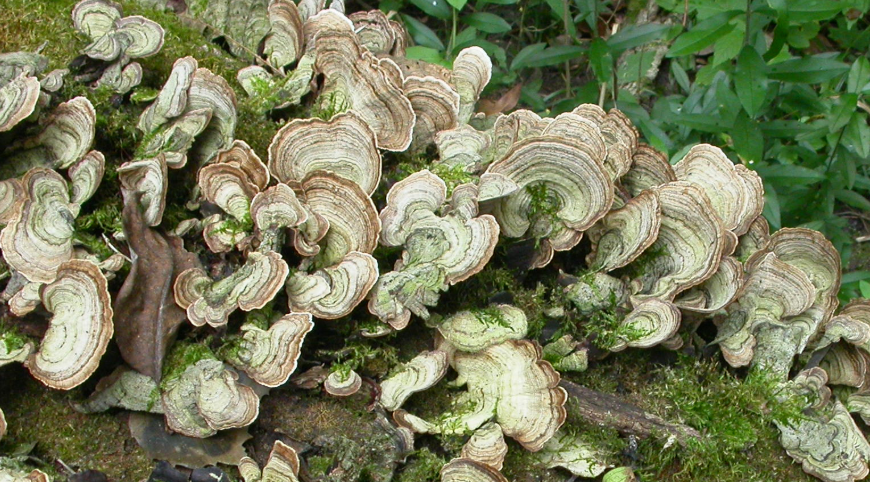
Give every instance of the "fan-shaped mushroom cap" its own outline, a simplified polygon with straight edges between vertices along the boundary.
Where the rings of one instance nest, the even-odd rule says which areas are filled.
[[[71,202],[75,204],[81,204],[92,197],[95,193],[103,178],[105,171],[105,157],[101,152],[93,150],[84,156],[84,157],[70,168],[67,173],[71,180]]]
[[[238,353],[231,357],[230,362],[247,373],[251,378],[261,385],[269,387],[276,387],[284,384],[296,368],[301,346],[305,337],[314,327],[310,313],[289,313],[273,323],[266,331],[252,324],[246,324],[241,327],[242,337]]]
[[[40,291],[44,283],[36,282],[27,282],[7,300],[7,305],[10,311],[16,316],[20,317],[32,312],[41,304]],[[13,281],[8,282],[6,291],[3,294],[5,299],[11,291],[10,288],[13,283],[17,273],[13,275]]]
[[[302,272],[295,272],[287,281],[287,291],[290,309],[294,311],[306,311],[319,318],[328,319],[336,319],[348,315],[357,305],[363,301],[377,280],[378,276],[377,260],[368,253],[350,251],[335,265],[321,269],[309,275]]]
[[[661,222],[661,211],[656,190],[648,190],[629,200],[623,207],[611,211],[587,231],[592,245],[592,250],[587,257],[587,264],[594,270],[608,271],[625,266],[634,260],[656,240]]]
[[[237,120],[235,93],[224,78],[204,68],[197,68],[193,73],[188,94],[187,111],[194,111],[200,109],[211,109],[212,115],[208,126],[198,137],[198,148],[200,155],[197,160],[201,163],[208,161],[218,152],[229,147],[232,143]]]
[[[181,375],[175,378],[165,380],[162,395],[162,400],[167,426],[172,430],[186,436],[200,438],[208,437],[225,428],[246,426],[253,422],[258,413],[259,403],[257,396],[250,387],[237,383],[237,373],[228,369],[221,361],[207,358],[187,367]]]
[[[497,423],[489,422],[476,430],[463,447],[461,451],[461,457],[467,459],[486,465],[500,471],[507,453],[508,447],[504,439],[501,427]]]
[[[355,32],[361,44],[374,54],[390,54],[393,52],[397,42],[397,34],[400,34],[390,22],[385,14],[379,10],[371,10],[352,13],[347,18],[353,22]]]
[[[685,291],[678,296],[675,303],[679,308],[688,311],[700,313],[713,313],[723,308],[734,300],[742,284],[743,278],[743,265],[733,257],[727,256],[720,261],[719,267],[714,275],[702,283]]]
[[[7,424],[4,413],[3,412],[1,408],[0,410],[0,441],[5,436],[7,429]]]
[[[82,383],[95,371],[113,333],[111,299],[108,292],[107,281],[98,267],[90,262],[82,260],[70,260],[60,265],[57,271],[57,279],[43,288],[41,294],[43,305],[53,316],[49,323],[49,327],[36,353],[31,354],[25,362],[32,375],[43,383],[52,388],[68,390]]]
[[[870,354],[870,301],[864,300],[855,300],[846,305],[839,314],[824,325],[824,333],[818,344],[819,348],[831,345],[842,340],[859,347]]]
[[[294,62],[301,56],[303,48],[303,31],[302,18],[296,5],[293,1],[283,0],[274,0],[269,3],[268,11],[270,31],[265,39],[264,52],[270,64],[279,69]]]
[[[446,164],[450,166],[463,166],[466,172],[477,172],[485,168],[484,152],[488,150],[490,145],[490,140],[487,135],[466,124],[462,124],[452,129],[438,131],[435,135],[434,140],[440,157],[437,162]]]
[[[13,153],[5,162],[12,174],[17,175],[35,166],[47,167],[57,169],[65,169],[83,157],[88,151],[94,140],[96,119],[95,111],[90,101],[84,97],[76,97],[57,106],[48,119],[44,122],[42,131],[33,137],[27,138],[12,145]]]
[[[642,191],[678,180],[674,170],[663,153],[644,143],[640,143],[632,158],[632,164],[628,172],[620,178],[621,185],[633,196],[639,195]]]
[[[448,356],[445,351],[436,350],[421,352],[410,361],[380,383],[381,392],[380,403],[386,410],[393,411],[397,410],[412,394],[429,388],[442,379],[448,369]]]
[[[724,247],[724,230],[718,217],[701,189],[687,182],[675,182],[657,188],[662,216],[658,237],[649,249],[653,251],[643,273],[632,282],[634,299],[661,298],[673,299],[675,295],[710,278],[716,272]]]
[[[462,311],[445,319],[437,327],[439,332],[452,346],[461,351],[474,352],[479,351],[491,345],[498,344],[511,339],[521,339],[525,337],[528,331],[528,325],[525,313],[520,309],[510,305],[494,305],[484,309],[472,311]]]
[[[187,160],[187,153],[192,146],[197,136],[205,130],[212,118],[212,109],[204,108],[187,112],[165,124],[160,126],[146,138],[141,147],[141,156],[154,157],[161,155],[165,156],[167,166],[176,169],[186,166]]]
[[[359,374],[355,371],[351,369],[346,371],[339,370],[333,371],[327,376],[324,382],[324,388],[327,393],[333,396],[341,397],[345,397],[353,395],[361,388],[362,380]]]
[[[214,214],[201,220],[202,234],[204,240],[210,251],[214,253],[225,253],[237,248],[242,251],[246,250],[247,242],[251,239],[248,232],[244,231],[242,226],[234,220],[226,219],[220,214]]]
[[[128,45],[123,49],[123,54],[131,58],[144,58],[155,54],[161,49],[164,39],[164,30],[159,24],[151,20],[141,16],[134,15],[122,18],[116,21],[117,34],[125,36]]]
[[[259,188],[251,182],[248,176],[242,169],[226,163],[204,165],[198,172],[198,184],[202,190],[203,197],[240,222],[250,218],[250,204],[254,197],[259,192]]]
[[[541,135],[548,124],[555,120],[549,118],[543,119],[532,111],[521,109],[506,115],[499,115],[494,122],[491,131],[492,142],[488,152],[487,161],[495,161],[503,158],[515,143],[527,138]]]
[[[141,194],[139,201],[143,209],[143,218],[149,226],[158,226],[161,222],[166,203],[166,196],[168,188],[168,178],[167,165],[164,155],[159,155],[158,157],[129,161],[116,168],[123,188],[127,190]]]
[[[738,239],[738,244],[735,250],[734,254],[739,260],[744,261],[748,259],[751,255],[765,247],[770,239],[770,230],[767,220],[762,216],[758,216],[750,225],[749,230]]]
[[[24,187],[19,179],[15,178],[0,181],[0,224],[6,224],[10,222],[21,207],[25,202]]]
[[[393,185],[387,194],[386,200],[387,205],[380,214],[382,229],[380,238],[381,244],[388,246],[399,246],[403,244],[416,222],[421,219],[438,210],[446,200],[447,192],[447,187],[442,179],[428,170],[424,169],[409,176]]]
[[[403,89],[413,108],[416,118],[411,146],[411,151],[419,151],[425,148],[434,141],[437,133],[456,127],[460,97],[445,81],[432,77],[419,77],[411,76],[404,79]]]
[[[454,87],[460,98],[459,104],[458,119],[459,123],[467,123],[474,113],[475,106],[479,98],[480,94],[489,82],[492,74],[492,63],[489,57],[482,48],[474,46],[463,49],[455,58],[453,64],[453,70],[450,76],[450,84]]]
[[[30,354],[34,351],[35,347],[33,343],[29,341],[24,342],[23,344],[14,343],[6,337],[9,335],[5,334],[0,334],[0,367],[1,367],[10,363],[17,363],[24,362]]]
[[[33,111],[39,98],[40,86],[39,81],[34,77],[27,76],[23,74],[0,88],[0,132],[8,131],[20,122],[29,116]]]
[[[269,147],[269,167],[273,175],[281,182],[301,181],[316,171],[329,171],[360,186],[367,195],[371,195],[379,184],[381,172],[381,156],[376,146],[374,134],[364,120],[356,112],[352,111],[335,116],[328,121],[317,119],[297,119],[287,124],[278,131]]]
[[[727,362],[733,366],[747,366],[755,355],[756,337],[755,333],[756,327],[761,324],[778,324],[784,317],[796,315],[808,309],[812,304],[815,297],[814,287],[804,272],[779,259],[775,253],[767,253],[750,266],[746,266],[749,270],[743,286],[738,294],[736,304],[732,304],[729,310],[729,317],[720,328],[719,340],[722,352]]]
[[[599,107],[593,104],[582,104],[574,109],[572,113],[585,118],[598,125],[607,148],[607,155],[603,164],[611,179],[615,181],[627,173],[632,163],[632,157],[638,146],[638,140],[639,134],[630,121],[623,113],[616,109],[612,109],[606,113]]]
[[[166,123],[172,118],[178,117],[184,112],[188,102],[188,94],[194,74],[197,68],[198,64],[195,58],[188,56],[176,60],[168,78],[154,102],[144,110],[139,119],[138,128],[142,131],[147,133],[155,130],[161,125]]]
[[[788,422],[775,422],[781,432],[780,441],[786,451],[795,461],[800,462],[805,472],[826,481],[845,481],[850,482],[862,479],[870,473],[868,466],[870,459],[870,446],[846,408],[840,401],[833,401],[821,410],[813,412],[810,416],[797,418]]]
[[[506,176],[521,188],[512,194],[494,201],[493,211],[503,233],[509,237],[521,237],[528,234],[537,238],[547,238],[559,240],[565,231],[582,232],[607,213],[613,198],[613,188],[601,166],[589,152],[588,146],[557,137],[541,136],[526,139],[515,144],[503,159],[490,165],[486,172]],[[566,250],[576,245],[580,239],[577,235],[565,243],[553,243],[553,250]],[[486,191],[485,179],[481,178],[480,191]]]
[[[238,469],[245,482],[298,482],[298,474],[300,465],[298,456],[295,450],[279,440],[275,440],[272,450],[262,471],[259,468],[254,460],[248,457],[243,457],[238,464]]]
[[[73,23],[76,30],[92,39],[95,39],[103,36],[115,28],[115,22],[122,17],[122,11],[118,5],[104,0],[83,0],[76,4],[72,12]]]
[[[589,275],[567,285],[564,289],[565,296],[575,305],[581,315],[587,316],[597,311],[612,308],[614,304],[618,306],[628,298],[628,287],[621,279],[599,272],[594,272]]]
[[[253,184],[261,191],[266,189],[270,181],[270,175],[267,166],[262,162],[260,158],[248,144],[241,140],[234,140],[229,148],[218,152],[213,162],[216,164],[227,164],[242,170],[246,175],[249,182]]]
[[[563,467],[575,475],[586,478],[594,478],[601,474],[608,467],[603,461],[603,457],[598,448],[583,440],[581,436],[573,435],[559,431],[546,443],[541,451],[535,454],[535,458],[540,461],[548,468]]]
[[[328,224],[328,230],[319,243],[324,247],[318,254],[319,258],[318,263],[322,266],[330,266],[340,261],[344,256],[353,251],[372,253],[377,245],[381,229],[381,223],[375,206],[372,200],[356,183],[342,178],[330,172],[318,171],[305,179],[300,186],[303,201],[307,208],[316,213]],[[320,222],[315,218],[309,216],[307,221],[299,228],[298,233],[303,236],[307,225]]]
[[[579,143],[590,145],[589,153],[596,158],[599,163],[603,163],[606,159],[607,149],[599,127],[598,125],[586,118],[576,114],[568,112],[561,114],[555,118],[542,130],[541,135],[546,135],[566,138]]]
[[[348,21],[346,25],[320,30],[315,37],[315,47],[316,53],[315,70],[325,75],[325,84],[321,93],[321,102],[346,102],[369,126],[375,134],[378,148],[393,151],[404,151],[410,145],[415,116],[410,102],[402,91],[401,71],[390,59],[378,59],[360,45],[352,29],[352,24]]]
[[[32,282],[48,283],[54,280],[59,266],[72,258],[72,237],[74,233],[74,219],[79,207],[70,203],[68,187],[63,177],[51,169],[35,168],[27,172],[22,180],[25,197],[24,205],[16,210],[6,227],[0,233],[0,245],[5,260],[11,267]]]
[[[467,458],[457,458],[442,467],[440,472],[441,478],[441,482],[509,482],[497,469],[482,463]]]
[[[619,325],[633,336],[618,340],[615,346],[608,348],[612,351],[621,351],[628,347],[647,348],[660,344],[672,338],[679,328],[681,318],[679,309],[671,303],[654,298],[650,298],[637,304]]]
[[[289,273],[289,267],[279,254],[274,252],[263,253],[251,252],[248,256],[246,263],[231,275],[219,281],[213,282],[203,270],[196,268],[186,270],[177,277],[174,288],[176,302],[187,311],[188,318],[194,326],[201,326],[207,323],[212,326],[221,326],[227,323],[227,316],[238,308],[247,311],[261,308],[271,301],[283,285]]]
[[[870,354],[853,346],[844,344],[837,344],[831,347],[819,363],[819,367],[823,368],[828,374],[830,384],[850,386],[863,390],[868,387],[868,373],[870,373]]]
[[[454,367],[459,375],[459,379],[466,382],[470,391],[481,390],[485,397],[497,401],[495,407],[495,421],[500,424],[505,434],[513,438],[530,451],[539,451],[565,421],[566,413],[564,406],[568,394],[558,385],[559,375],[548,362],[541,360],[541,351],[539,345],[526,340],[509,340],[474,353],[457,352],[454,356]]]
[[[707,195],[714,209],[722,220],[724,228],[733,232],[739,236],[749,230],[750,225],[761,213],[764,203],[762,182],[758,175],[741,165],[734,165],[719,148],[706,144],[700,144],[691,148],[685,156],[673,167],[678,180],[691,182],[701,187]]]
[[[285,184],[277,184],[256,195],[251,203],[250,214],[255,226],[261,231],[291,227],[295,227],[307,220],[308,213],[300,202],[290,187]]]

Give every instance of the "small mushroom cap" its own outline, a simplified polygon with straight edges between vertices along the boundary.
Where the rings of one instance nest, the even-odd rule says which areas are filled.
[[[135,15],[122,18],[116,21],[117,32],[125,36],[129,44],[124,51],[124,55],[133,58],[144,58],[155,54],[162,48],[164,39],[164,30],[159,24],[142,16]]]
[[[194,326],[201,326],[207,323],[214,327],[226,324],[228,315],[239,308],[245,311],[261,308],[271,301],[283,285],[289,273],[289,267],[279,254],[274,252],[260,253],[251,251],[245,264],[228,277],[213,283],[205,272],[198,268],[191,268],[178,275],[174,287],[175,301],[187,311],[188,318]]]
[[[393,185],[388,192],[386,200],[387,205],[380,214],[382,229],[379,242],[386,246],[402,246],[417,220],[439,210],[442,205],[446,200],[447,192],[447,187],[442,179],[428,170],[424,169],[409,176]]]
[[[29,356],[25,363],[33,376],[51,388],[68,390],[84,382],[96,370],[113,334],[111,299],[108,292],[107,281],[98,267],[89,261],[71,260],[59,266],[56,280],[43,288],[41,294],[43,306],[54,315],[37,352]]]
[[[475,46],[466,48],[459,52],[453,62],[453,70],[450,76],[450,83],[460,96],[458,121],[466,124],[474,113],[475,106],[479,98],[480,94],[489,82],[492,74],[492,63],[489,57],[482,48]]]
[[[146,133],[152,132],[172,118],[180,116],[188,105],[188,91],[198,64],[195,58],[187,56],[176,60],[168,78],[154,102],[142,112],[137,128]]]
[[[197,409],[210,427],[217,431],[248,426],[257,418],[259,411],[259,398],[252,388],[238,383],[238,374],[234,371],[225,368],[221,365],[222,370],[203,370],[199,376],[199,385],[197,403]]]
[[[628,347],[647,348],[660,344],[673,337],[679,328],[681,317],[679,309],[671,303],[654,298],[650,298],[636,305],[633,311],[629,313],[620,325],[627,331],[635,335],[618,341],[616,346],[610,348],[611,351],[621,351]]]
[[[592,252],[586,257],[587,263],[594,270],[608,271],[625,266],[634,260],[656,240],[661,222],[661,210],[656,191],[648,190],[629,200],[623,207],[611,211],[587,231],[592,245]]]
[[[214,164],[228,164],[240,169],[246,174],[248,180],[252,183],[261,191],[266,189],[270,181],[270,175],[267,166],[262,162],[260,158],[248,144],[241,140],[234,140],[229,148],[218,152],[214,160]]]
[[[242,169],[226,163],[217,163],[204,166],[199,170],[197,182],[205,199],[214,204],[240,222],[250,218],[250,205],[255,195],[259,193],[259,188],[253,183]]]
[[[439,350],[421,352],[397,371],[380,383],[381,391],[380,403],[386,410],[395,411],[414,393],[428,389],[443,378],[448,368],[448,357],[446,352]]]
[[[372,253],[377,245],[381,227],[376,207],[370,197],[355,183],[329,172],[318,171],[305,179],[301,184],[302,198],[307,208],[321,216],[328,223],[328,230],[319,244],[324,248],[320,250],[318,263],[323,266],[329,266],[337,263],[346,255],[353,251]],[[316,219],[310,216],[305,224],[315,223]],[[304,225],[299,230],[306,229]]]
[[[762,183],[760,178],[754,171],[750,171],[741,165],[734,165],[719,148],[706,144],[700,144],[691,148],[681,161],[673,167],[678,180],[691,182],[701,187],[706,193],[718,215],[723,221],[723,227],[741,236],[749,229],[750,225],[761,213],[764,204]]]
[[[95,136],[96,113],[90,101],[84,97],[76,97],[57,106],[45,122],[41,132],[33,137],[24,139],[12,145],[13,151],[7,161],[10,169],[17,175],[34,166],[50,167],[56,169],[66,169],[81,158],[89,151]]]
[[[115,28],[115,22],[122,17],[122,12],[119,5],[105,0],[83,0],[76,4],[72,12],[73,23],[76,30],[92,39],[96,39],[105,35]]]
[[[337,319],[348,315],[357,305],[363,301],[378,278],[377,260],[369,254],[351,251],[340,260],[336,265],[321,269],[310,275],[299,272],[294,273],[287,281],[287,292],[291,311],[306,311],[318,318],[327,319]]]
[[[198,143],[198,154],[196,161],[201,164],[207,162],[219,151],[230,147],[234,138],[234,134],[237,121],[235,93],[224,78],[204,68],[197,68],[193,74],[188,92],[187,106],[186,111],[194,111],[200,109],[211,109],[212,114],[211,121],[206,129],[197,137]]]
[[[679,308],[688,311],[700,313],[715,313],[733,301],[742,285],[743,279],[743,266],[735,257],[727,256],[720,261],[719,268],[713,276],[702,283],[685,291],[678,296],[675,303]]]
[[[234,364],[243,370],[254,380],[261,385],[269,387],[276,387],[284,384],[295,370],[305,336],[314,328],[310,313],[289,313],[273,323],[267,331],[250,324],[242,325],[243,339],[241,347],[236,360],[231,360]]]
[[[649,265],[643,274],[632,282],[636,299],[661,298],[673,299],[675,295],[710,278],[716,271],[724,249],[724,228],[703,191],[694,185],[686,182],[675,182],[657,188],[662,215],[658,237],[649,249],[660,253],[649,261]]]
[[[300,464],[298,456],[295,450],[291,447],[278,440],[276,440],[262,472],[261,472],[252,459],[245,457],[239,462],[239,470],[245,482],[298,482],[298,476]]]
[[[852,345],[839,344],[832,346],[818,365],[828,373],[829,384],[851,386],[863,391],[868,385],[868,373],[870,373],[870,354],[858,349]]]
[[[354,26],[354,30],[362,45],[374,54],[391,54],[399,40],[396,35],[405,32],[398,32],[384,13],[379,10],[370,10],[357,12],[349,15],[348,19],[352,21]]]
[[[582,439],[582,435],[571,434],[560,431],[554,435],[534,457],[549,468],[562,467],[566,469],[576,476],[587,478],[594,478],[601,474],[607,467],[599,448]]]
[[[188,111],[166,123],[160,126],[146,138],[141,148],[142,156],[149,157],[156,157],[164,154],[168,167],[176,169],[186,166],[187,161],[187,153],[194,143],[197,136],[205,130],[212,118],[212,110],[207,108]]]
[[[321,96],[321,102],[346,101],[351,110],[355,110],[371,128],[375,134],[378,148],[393,151],[404,151],[410,144],[415,121],[415,116],[411,103],[402,91],[401,71],[390,59],[378,59],[359,44],[348,20],[347,24],[320,30],[315,36],[315,47],[316,53],[315,70],[325,75],[325,83]]]
[[[72,238],[74,231],[74,218],[78,210],[76,206],[70,203],[68,187],[63,177],[49,169],[35,168],[27,172],[22,180],[25,197],[24,205],[16,211],[5,228],[0,233],[0,246],[7,264],[30,281],[46,283],[53,281],[59,266],[72,258]]]
[[[446,130],[456,128],[460,100],[459,96],[445,81],[432,77],[412,77],[405,78],[403,86],[404,93],[410,101],[416,117],[411,147],[412,153],[424,149],[433,142],[437,133]]]
[[[574,109],[572,113],[588,119],[599,126],[607,148],[607,155],[604,164],[605,168],[613,181],[615,181],[627,173],[632,163],[632,157],[638,146],[638,133],[628,118],[620,110],[612,109],[606,113],[599,106],[592,104],[582,104]]]
[[[631,196],[636,196],[645,190],[675,181],[677,177],[665,154],[646,144],[640,143],[632,158],[632,164],[628,172],[620,178],[620,183],[628,191]]]
[[[334,116],[328,121],[317,119],[297,119],[287,124],[276,133],[269,148],[269,169],[280,182],[301,181],[316,171],[329,171],[360,186],[365,193],[369,195],[378,187],[381,173],[381,156],[376,146],[374,134],[364,120],[352,111]]]
[[[0,441],[5,436],[7,429],[7,424],[4,413],[3,412],[1,408],[0,410]]]
[[[496,469],[485,464],[466,458],[457,458],[442,467],[440,473],[442,482],[508,482],[508,480]]]
[[[464,124],[452,129],[437,131],[434,137],[434,141],[438,150],[439,157],[438,162],[453,166],[463,166],[466,172],[478,172],[484,168],[485,160],[483,154],[489,148],[490,140],[488,136],[470,126]]]
[[[864,300],[855,300],[846,305],[838,315],[833,317],[824,327],[824,335],[818,344],[819,348],[828,346],[842,340],[861,348],[870,353],[870,301]]]
[[[123,188],[129,191],[140,193],[139,201],[143,208],[143,218],[149,226],[156,226],[161,223],[166,204],[166,196],[168,188],[168,167],[164,156],[129,161],[116,168]]]
[[[238,386],[234,378],[235,373],[229,372],[229,377],[224,373],[229,371],[221,361],[211,358],[204,358],[187,367],[178,377],[164,380],[161,396],[166,422],[169,429],[189,437],[204,438],[215,434],[218,430],[212,427],[206,417],[206,413],[217,417],[216,421],[232,423],[238,420],[229,421],[234,414],[241,414],[242,419],[248,417],[250,412],[247,404],[253,401],[259,404],[255,394],[252,400],[247,391],[250,387]],[[200,411],[200,403],[206,403],[205,414]],[[201,394],[205,388],[209,393]]]
[[[493,305],[488,308],[472,311],[463,311],[449,317],[440,323],[437,328],[440,334],[456,349],[468,352],[476,352],[494,344],[498,344],[511,339],[520,339],[525,337],[528,331],[528,325],[525,313],[520,309],[510,305]]]
[[[307,220],[308,213],[299,201],[290,187],[285,184],[277,184],[256,195],[251,203],[250,214],[255,226],[261,231],[298,226]]]
[[[352,369],[345,373],[339,370],[331,372],[324,381],[324,388],[329,395],[340,397],[346,397],[355,394],[361,387],[362,383],[362,379],[358,373]]]
[[[476,430],[462,448],[461,453],[462,458],[470,459],[493,468],[500,471],[502,468],[505,457],[508,451],[508,447],[504,439],[501,427],[497,423],[489,422]]]
[[[24,187],[20,179],[14,178],[0,181],[0,224],[8,224],[13,218],[25,201]]]
[[[540,450],[566,420],[565,402],[567,398],[566,392],[558,385],[560,377],[548,362],[541,360],[541,350],[537,344],[526,340],[509,340],[474,353],[457,352],[454,356],[454,367],[462,380],[467,382],[470,391],[477,389],[482,390],[484,399],[497,400],[495,411],[495,421],[500,424],[505,434],[512,437],[527,449],[534,452]]]
[[[33,112],[39,98],[40,88],[39,81],[34,77],[27,76],[23,74],[0,88],[0,132],[4,132],[11,129],[20,122],[28,117]]]
[[[280,69],[297,61],[303,51],[303,29],[302,18],[296,5],[293,1],[283,0],[274,0],[269,3],[268,11],[270,31],[265,39],[264,52],[270,64]]]
[[[82,204],[94,195],[102,180],[105,172],[105,157],[101,152],[93,150],[88,153],[68,170],[68,175],[71,180],[71,202],[77,204]]]

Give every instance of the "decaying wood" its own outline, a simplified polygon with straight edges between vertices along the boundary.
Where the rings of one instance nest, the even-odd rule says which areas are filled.
[[[702,437],[696,429],[685,425],[669,422],[615,396],[590,389],[563,379],[560,384],[569,394],[568,404],[577,410],[571,413],[579,414],[586,422],[597,425],[612,428],[620,432],[641,437],[657,437],[674,438],[677,443],[684,444],[690,439]]]

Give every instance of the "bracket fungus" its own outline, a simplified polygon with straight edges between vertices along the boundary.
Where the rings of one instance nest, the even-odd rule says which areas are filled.
[[[338,369],[330,372],[323,383],[324,390],[330,395],[338,397],[347,397],[353,395],[358,392],[362,385],[362,378],[354,369]]]
[[[22,74],[18,77],[0,87],[0,132],[8,131],[30,115],[33,111],[39,98],[40,86],[39,82],[36,78]]]
[[[413,393],[428,389],[443,378],[447,371],[448,365],[448,356],[446,352],[438,350],[421,352],[397,371],[380,383],[381,392],[380,403],[386,410],[393,411],[397,410]]]
[[[295,370],[303,341],[314,326],[309,313],[290,313],[275,321],[266,331],[252,324],[246,324],[241,327],[242,334],[237,353],[229,357],[229,362],[244,371],[256,382],[267,387],[276,387],[284,384]]]
[[[298,482],[298,476],[300,465],[298,456],[295,450],[291,447],[278,440],[276,440],[265,465],[261,471],[255,460],[248,457],[243,458],[239,461],[238,466],[239,472],[245,482]]]

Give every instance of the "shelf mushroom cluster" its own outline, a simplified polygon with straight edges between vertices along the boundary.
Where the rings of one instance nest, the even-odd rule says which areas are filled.
[[[227,81],[186,56],[176,61],[162,89],[138,119],[142,140],[132,158],[117,168],[125,200],[124,221],[133,267],[113,307],[107,281],[123,258],[99,259],[76,246],[74,218],[97,191],[106,169],[103,154],[92,150],[97,115],[87,98],[76,97],[45,113],[64,73],[42,74],[47,63],[38,54],[0,54],[0,133],[15,130],[39,118],[40,128],[3,150],[0,187],[0,249],[12,273],[1,298],[17,317],[43,307],[51,319],[41,343],[0,340],[0,365],[19,361],[46,385],[65,390],[79,385],[94,372],[117,326],[135,316],[127,303],[157,255],[175,260],[154,274],[164,286],[148,299],[169,310],[156,361],[124,353],[129,366],[106,378],[79,410],[96,411],[116,407],[162,413],[170,430],[196,438],[251,424],[259,414],[259,398],[267,388],[284,385],[294,372],[304,339],[318,321],[343,319],[363,304],[380,324],[364,328],[362,336],[378,336],[406,328],[414,316],[428,320],[442,293],[483,270],[501,238],[535,241],[529,268],[546,268],[558,252],[573,250],[585,236],[591,247],[584,269],[563,276],[565,297],[582,316],[605,312],[619,323],[610,351],[659,346],[679,348],[681,320],[711,318],[719,329],[716,341],[729,365],[772,372],[781,383],[780,397],[807,403],[806,419],[779,423],[784,447],[810,473],[826,481],[854,480],[869,475],[870,447],[849,411],[870,420],[870,304],[855,301],[835,316],[840,278],[840,256],[820,233],[798,227],[771,234],[764,218],[761,178],[711,145],[694,145],[676,165],[644,143],[624,113],[585,104],[549,120],[527,110],[487,117],[474,112],[493,65],[477,46],[459,52],[451,69],[404,59],[406,33],[379,10],[345,15],[342,2],[273,0],[247,13],[251,28],[235,37],[264,49],[265,65],[243,69],[237,77],[248,93],[274,100],[274,108],[300,103],[310,92],[317,118],[291,120],[275,134],[264,159],[236,135],[236,96]],[[528,323],[524,311],[509,305],[494,305],[433,320],[438,342],[380,381],[380,404],[403,429],[418,433],[471,434],[459,457],[442,468],[442,481],[501,481],[507,436],[553,465],[562,465],[585,477],[597,477],[607,467],[588,461],[583,445],[559,432],[567,417],[559,370],[584,370],[588,359],[579,342],[567,335],[544,346],[527,339]],[[130,59],[154,54],[163,43],[163,29],[143,17],[123,17],[119,8],[103,0],[83,0],[72,11],[75,28],[92,39],[86,54],[109,63],[100,82],[124,92],[137,84],[142,69]],[[384,152],[426,153],[438,152],[437,164],[464,171],[469,181],[454,186],[426,168],[382,187]],[[219,329],[227,344],[169,372],[161,364],[181,322],[201,331]],[[188,165],[197,180],[191,204],[203,215],[183,221],[173,234],[161,230],[172,171]],[[293,449],[277,442],[264,468],[245,458],[239,466],[244,480],[296,480],[300,462]],[[452,410],[431,421],[401,408],[409,398],[442,382],[451,368],[456,375]],[[350,396],[364,384],[356,371],[338,367],[321,377],[326,393]],[[206,268],[182,247],[181,236],[202,242],[222,266]],[[209,2],[202,13],[219,29],[235,29],[225,2]],[[392,269],[381,274],[373,252],[380,246],[401,252]],[[795,357],[812,351],[819,364],[787,380]],[[828,383],[855,388],[844,400],[832,395]],[[387,190],[380,212],[371,196]],[[259,317],[270,305],[278,314]],[[0,437],[7,426],[0,411]]]

